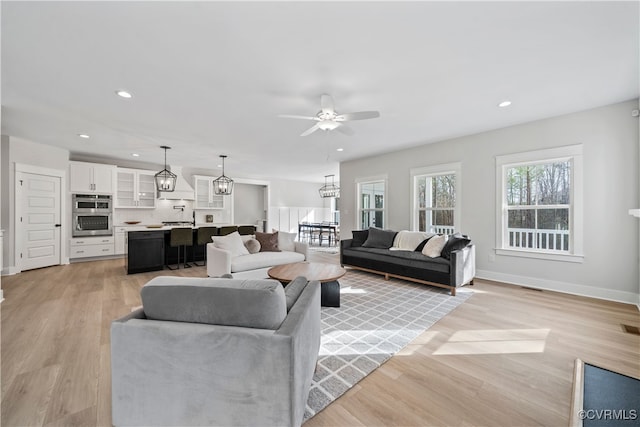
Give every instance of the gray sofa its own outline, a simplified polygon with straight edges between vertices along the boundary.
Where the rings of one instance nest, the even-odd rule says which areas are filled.
[[[469,239],[459,240],[457,244],[444,249],[441,255],[433,258],[425,255],[417,248],[400,250],[393,246],[395,233],[389,230],[382,230],[370,228],[369,230],[359,230],[353,231],[354,238],[340,241],[340,262],[342,266],[347,266],[362,270],[384,275],[386,279],[393,277],[429,285],[447,288],[454,297],[457,288],[468,284],[472,285],[475,274],[475,247]],[[374,239],[374,244],[367,247],[370,233],[375,233],[378,238]],[[454,239],[450,237],[450,245]],[[383,231],[388,235],[383,236]]]
[[[320,345],[320,284],[300,277],[284,288],[275,280],[247,280],[211,278],[156,277],[141,289],[143,308],[111,323],[112,406],[113,424],[117,426],[258,426],[297,426],[301,424]]]

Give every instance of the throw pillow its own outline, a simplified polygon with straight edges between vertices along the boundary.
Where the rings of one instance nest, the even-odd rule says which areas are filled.
[[[396,232],[391,230],[385,230],[373,227],[370,226],[367,240],[362,244],[363,247],[374,248],[379,248],[386,249],[390,248],[393,244]]]
[[[367,240],[369,232],[368,228],[367,230],[353,230],[352,233],[352,242],[351,247],[361,247],[366,240]]]
[[[423,232],[419,231],[415,231],[401,230],[397,234],[394,241],[392,249],[394,248],[398,250],[414,251],[419,244],[427,238],[435,234],[431,233]]]
[[[255,235],[253,234],[249,235],[241,235],[241,238],[244,244],[245,243],[249,240],[254,239],[255,239]]]
[[[306,278],[302,276],[299,276],[285,286],[284,291],[286,299],[287,309],[288,313],[297,300],[299,296],[305,288],[308,282]]]
[[[248,239],[244,244],[250,254],[254,254],[260,251],[261,247],[260,242],[254,238],[250,239]]]
[[[282,251],[286,251],[295,252],[295,240],[298,234],[274,230],[274,231],[278,233],[278,248]]]
[[[423,254],[429,257],[433,258],[441,256],[441,252],[445,245],[446,241],[446,236],[442,235],[438,235],[433,237],[427,241],[422,251]]]
[[[223,236],[212,236],[214,246],[217,248],[227,250],[231,252],[232,257],[249,254],[249,252],[243,243],[239,233],[237,231]]]
[[[278,232],[270,233],[256,232],[255,236],[257,241],[259,242],[261,247],[259,252],[279,252],[281,251],[278,246]]]
[[[454,233],[456,234],[450,236],[441,252],[441,256],[446,259],[449,260],[452,252],[459,250],[467,246],[471,241],[471,240],[459,233]]]
[[[418,252],[422,252],[423,249],[426,244],[431,238],[435,236],[436,235],[432,235],[423,240],[415,249],[414,251]]]

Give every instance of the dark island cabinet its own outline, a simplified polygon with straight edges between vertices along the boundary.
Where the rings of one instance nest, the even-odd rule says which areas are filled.
[[[171,247],[170,242],[171,230],[157,230],[153,231],[128,231],[125,259],[127,274],[151,271],[162,270],[167,264],[175,266],[178,262],[178,247]],[[201,266],[206,258],[206,245],[197,245],[197,228],[193,230],[193,245],[186,248],[186,252],[187,262],[191,264],[196,263]],[[180,263],[184,262],[184,250],[183,246],[180,250]]]
[[[125,257],[126,269],[128,274],[159,270],[164,269],[165,257],[165,231],[132,231],[128,233],[128,242],[126,247],[127,253]]]

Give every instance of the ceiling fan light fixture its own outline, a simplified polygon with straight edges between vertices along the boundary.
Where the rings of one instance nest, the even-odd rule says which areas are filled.
[[[166,154],[166,150],[172,148],[167,146],[161,146],[161,148],[165,150],[165,154],[164,169],[156,174],[154,175],[157,190],[164,192],[174,192],[177,180],[177,175],[173,173],[167,169]]]
[[[334,180],[334,175],[325,175],[325,183],[319,190],[320,197],[325,198],[336,197],[340,197],[340,191],[339,187],[335,185]],[[331,176],[331,184],[327,184],[327,178]]]
[[[216,195],[231,195],[232,193],[234,181],[226,176],[225,177],[224,170],[224,161],[227,156],[225,155],[219,155],[222,159],[222,175],[214,180],[213,181],[213,188]]]
[[[318,127],[322,130],[327,131],[336,129],[341,124],[333,120],[323,120],[318,123]]]

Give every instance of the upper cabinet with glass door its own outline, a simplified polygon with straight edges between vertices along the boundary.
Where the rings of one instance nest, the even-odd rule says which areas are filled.
[[[117,188],[115,202],[115,208],[155,208],[156,204],[156,192],[154,176],[155,172],[151,171],[123,168],[117,167]]]
[[[214,194],[212,181],[216,178],[215,177],[201,176],[194,176],[195,182],[195,209],[225,209],[225,196]]]

